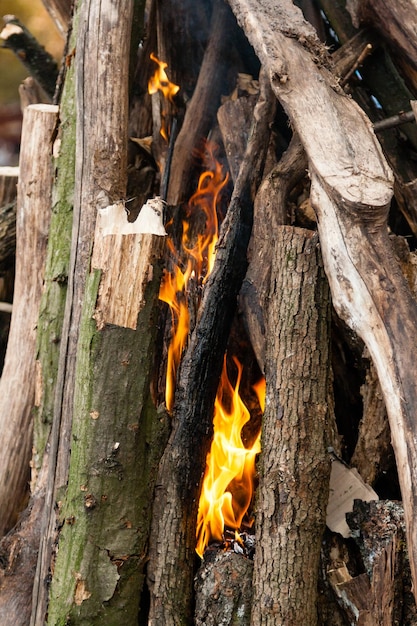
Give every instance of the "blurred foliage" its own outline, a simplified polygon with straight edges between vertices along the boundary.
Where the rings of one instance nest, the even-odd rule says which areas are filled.
[[[40,0],[0,0],[1,11],[0,18],[4,15],[11,14],[15,15],[19,18],[38,40],[59,62],[64,44],[63,40],[46,10]],[[26,70],[11,51],[0,47],[0,104],[18,101],[18,86],[27,75]],[[0,19],[0,32],[4,25],[2,19]]]

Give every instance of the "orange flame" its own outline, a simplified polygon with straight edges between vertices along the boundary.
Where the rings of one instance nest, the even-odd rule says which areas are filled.
[[[190,199],[186,212],[188,217],[183,221],[182,252],[188,257],[186,270],[183,272],[179,266],[179,256],[170,240],[169,247],[176,261],[174,271],[165,273],[161,286],[159,297],[168,304],[171,310],[173,325],[172,337],[168,350],[165,401],[167,409],[170,413],[173,407],[176,378],[181,357],[186,344],[189,331],[189,318],[187,286],[191,277],[199,283],[203,277],[207,278],[212,269],[215,255],[215,247],[218,237],[218,225],[217,210],[221,191],[228,182],[228,174],[224,174],[221,166],[213,156],[214,146],[206,145],[209,169],[201,174],[197,190]],[[193,216],[198,211],[202,211],[205,218],[205,234],[198,234],[193,242],[190,233],[190,222]]]
[[[160,91],[166,99],[172,102],[174,97],[179,91],[180,87],[169,80],[165,70],[168,66],[167,63],[160,61],[152,52],[150,55],[151,60],[152,60],[159,65],[153,76],[148,80],[148,91],[150,95]]]
[[[252,500],[256,456],[260,451],[260,432],[251,448],[245,448],[241,436],[242,428],[251,417],[239,394],[239,390],[242,373],[242,367],[237,359],[233,359],[238,369],[237,381],[234,389],[228,378],[225,359],[215,404],[214,423],[214,435],[211,449],[207,457],[206,470],[199,505],[197,525],[197,541],[196,552],[201,558],[206,547],[211,539],[222,540],[225,525],[232,529],[239,529]],[[264,405],[265,383],[261,381],[255,388],[262,409]]]
[[[163,95],[166,101],[173,102],[174,97],[179,91],[180,87],[169,80],[165,70],[167,67],[167,63],[161,61],[151,52],[150,57],[154,62],[158,64],[158,67],[153,76],[148,80],[148,91],[150,95],[157,93],[159,90]],[[166,121],[167,113],[166,111],[161,111],[161,125],[160,134],[168,142],[169,129]]]

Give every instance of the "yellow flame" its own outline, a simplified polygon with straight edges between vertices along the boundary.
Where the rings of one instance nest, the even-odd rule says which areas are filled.
[[[172,102],[174,97],[180,89],[180,87],[170,81],[165,71],[168,66],[165,62],[159,60],[154,53],[151,53],[149,58],[159,65],[153,76],[148,80],[148,91],[150,95],[160,91],[166,99]]]
[[[201,558],[210,540],[222,540],[225,525],[238,531],[251,503],[253,491],[253,479],[255,472],[256,455],[260,452],[260,432],[250,449],[245,448],[241,436],[242,428],[250,418],[249,411],[240,397],[239,390],[242,373],[242,365],[234,358],[238,371],[236,386],[232,386],[228,377],[225,360],[215,404],[214,424],[214,434],[211,449],[207,457],[206,468],[199,505],[197,524],[197,541],[196,552]],[[263,382],[257,386],[259,396],[263,404],[262,393]]]
[[[165,400],[167,409],[170,413],[173,408],[176,378],[179,365],[183,351],[186,345],[189,329],[188,295],[187,290],[188,282],[191,276],[198,283],[211,272],[213,266],[215,254],[215,247],[218,237],[218,226],[217,209],[221,191],[228,182],[228,174],[224,175],[221,164],[216,161],[213,154],[214,146],[207,145],[210,169],[202,173],[200,177],[197,190],[190,199],[187,209],[188,218],[183,221],[182,251],[188,258],[186,271],[182,271],[179,265],[179,254],[175,249],[171,240],[168,244],[174,259],[178,259],[173,270],[164,274],[159,297],[170,306],[172,317],[172,338],[168,348]],[[192,240],[189,221],[196,211],[202,211],[205,217],[205,231]]]

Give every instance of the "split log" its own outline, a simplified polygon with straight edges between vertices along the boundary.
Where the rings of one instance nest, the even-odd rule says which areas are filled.
[[[146,544],[150,522],[150,507],[157,465],[164,442],[164,425],[150,401],[150,387],[160,274],[158,259],[162,252],[164,238],[158,235],[104,231],[100,227],[102,212],[116,216],[126,192],[129,37],[132,23],[133,2],[107,0],[99,5],[93,1],[84,2],[78,7],[76,47],[83,52],[75,56],[77,121],[73,232],[65,316],[62,328],[53,425],[50,441],[50,462],[42,537],[34,588],[31,625],[44,625],[46,611],[51,624],[69,620],[80,623],[117,623],[122,613],[129,624],[137,620]],[[98,328],[94,318],[99,297],[114,298],[118,280],[125,285],[140,254],[143,272],[136,279],[143,287],[140,302],[134,302],[138,291],[126,289],[119,309],[133,310],[139,306],[135,330],[121,327],[121,317],[107,318],[107,309]],[[53,546],[57,539],[59,546],[51,589],[47,584]],[[113,291],[100,293],[100,287],[110,275]],[[93,244],[100,252],[95,255],[96,270],[92,267]],[[57,237],[52,243],[51,256],[60,245]],[[122,226],[130,227],[124,209]],[[106,237],[118,245],[109,249]],[[84,61],[92,57],[98,60],[94,65]],[[60,532],[57,538],[57,500]]]
[[[0,436],[4,446],[0,466],[0,531],[2,535],[13,526],[28,494],[29,465],[32,445],[32,414],[35,396],[36,327],[43,284],[43,278],[51,207],[52,165],[51,161],[52,139],[57,122],[58,107],[49,105],[32,105],[26,109],[24,119],[17,204],[17,227],[16,274],[14,292],[14,307],[4,368],[0,384],[0,396],[2,400],[0,411]]]
[[[197,511],[202,478],[212,435],[212,420],[214,401],[221,372],[223,357],[236,305],[236,300],[247,267],[246,254],[252,223],[252,191],[260,181],[269,137],[269,125],[274,105],[268,83],[264,77],[259,100],[254,113],[254,126],[247,150],[220,235],[214,267],[207,281],[195,328],[181,366],[175,399],[173,429],[160,466],[154,503],[148,570],[148,581],[151,597],[149,624],[156,626],[169,626],[192,623],[192,589],[195,555]]]
[[[191,100],[188,104],[183,124],[175,145],[172,162],[172,172],[167,199],[168,203],[176,206],[188,198],[191,192],[190,185],[195,168],[192,167],[195,162],[195,150],[202,146],[202,141],[207,135],[212,126],[215,115],[220,103],[220,97],[225,87],[225,79],[227,72],[227,64],[225,60],[229,58],[231,45],[231,35],[234,31],[234,23],[233,16],[227,4],[222,0],[216,0],[213,10],[210,36],[205,53],[198,80]]]
[[[286,110],[306,149],[312,181],[311,200],[317,214],[322,253],[336,311],[365,342],[376,366],[388,411],[404,506],[411,565],[415,589],[417,584],[417,528],[415,512],[417,505],[417,441],[413,407],[417,405],[417,386],[409,356],[417,352],[417,343],[414,330],[417,323],[417,308],[394,257],[388,237],[386,224],[393,180],[369,121],[357,105],[338,90],[333,78],[322,63],[325,58],[311,28],[303,20],[299,12],[286,0],[277,1],[273,4],[248,0],[230,0],[231,6],[269,74],[274,91]]]
[[[254,565],[254,592],[251,624],[255,626],[304,624],[317,625],[317,587],[321,544],[325,526],[327,500],[329,491],[330,461],[327,449],[329,408],[327,404],[330,369],[330,297],[319,250],[317,233],[289,227],[275,229],[275,241],[272,253],[271,284],[265,318],[267,342],[265,365],[267,385],[265,410],[262,429],[262,445],[256,519],[256,547]]]

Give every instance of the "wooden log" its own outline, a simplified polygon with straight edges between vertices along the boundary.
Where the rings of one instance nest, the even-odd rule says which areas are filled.
[[[398,623],[411,625],[415,622],[417,611],[411,592],[411,577],[407,552],[404,546],[405,533],[404,512],[400,503],[389,501],[362,502],[357,500],[351,513],[347,514],[347,519],[355,540],[360,550],[364,571],[356,575],[350,573],[343,558],[335,560],[336,550],[332,553],[334,560],[328,564],[327,575],[338,602],[350,624],[370,626],[389,626]]]
[[[236,300],[246,269],[246,251],[252,223],[252,203],[251,190],[260,180],[269,137],[269,124],[275,104],[264,76],[259,100],[254,113],[254,126],[241,169],[220,235],[214,267],[207,281],[195,328],[181,366],[175,399],[173,430],[161,462],[155,495],[148,569],[148,584],[150,588],[151,600],[149,623],[155,626],[168,626],[190,623],[192,619],[192,586],[195,555],[197,511],[203,473],[212,435],[212,413],[226,344],[236,306]]]
[[[318,246],[317,233],[285,226],[276,229],[272,258],[271,285],[265,313],[267,344],[265,366],[267,385],[265,410],[262,429],[262,447],[256,516],[256,547],[254,563],[254,590],[251,625],[256,626],[306,624],[317,625],[317,588],[321,543],[324,530],[329,487],[330,461],[327,450],[329,408],[327,402],[330,371],[329,349],[330,345],[330,297]]]
[[[415,511],[417,506],[417,438],[413,412],[417,402],[417,389],[412,365],[407,357],[417,351],[414,329],[417,323],[417,308],[392,252],[386,228],[387,213],[392,194],[393,178],[367,118],[355,103],[339,92],[325,66],[321,65],[323,54],[314,35],[293,6],[285,0],[276,1],[273,5],[258,1],[255,7],[251,0],[230,0],[231,6],[269,74],[274,91],[283,104],[306,149],[312,181],[311,200],[317,214],[322,253],[336,311],[364,340],[376,365],[388,412],[404,506],[412,575],[417,586],[417,528]]]
[[[227,61],[229,57],[234,24],[231,12],[224,0],[216,0],[212,15],[211,32],[195,89],[186,111],[183,124],[175,145],[172,162],[171,175],[167,199],[168,203],[175,206],[187,199],[191,193],[190,184],[194,174],[195,150],[202,147],[202,142],[211,128],[215,115],[220,103],[220,97],[225,86],[225,79],[227,68]]]
[[[245,324],[260,368],[264,373],[266,342],[266,332],[263,312],[269,297],[269,288],[271,277],[271,250],[273,246],[277,227],[289,223],[289,218],[286,204],[288,195],[293,187],[305,174],[307,163],[304,150],[297,136],[295,136],[277,166],[264,178],[256,196],[254,206],[254,225],[248,251],[249,267],[239,297],[239,303],[244,315]]]
[[[0,534],[4,534],[14,524],[28,494],[29,463],[32,445],[32,411],[34,406],[35,382],[36,327],[43,284],[43,278],[51,205],[52,166],[51,162],[52,138],[57,123],[58,107],[49,105],[32,105],[26,109],[24,119],[17,204],[17,227],[16,274],[14,292],[14,307],[4,368],[0,384],[1,407],[0,412],[0,433],[4,447],[0,463]]]
[[[77,91],[76,95],[77,119],[73,233],[66,313],[63,326],[53,430],[51,436],[51,457],[45,513],[45,523],[35,583],[31,624],[44,624],[47,609],[50,624],[70,620],[76,623],[118,623],[121,613],[129,624],[137,620],[150,521],[150,506],[159,456],[164,444],[164,424],[150,401],[150,377],[152,368],[160,276],[158,259],[162,253],[164,237],[132,230],[106,230],[101,223],[102,213],[111,214],[119,208],[126,191],[129,40],[132,22],[133,3],[109,0],[98,5],[94,1],[82,3],[77,16],[80,25],[76,47],[84,53],[76,56]],[[117,279],[125,286],[131,277],[131,267],[141,268],[142,274],[134,279],[143,287],[138,306],[136,288],[124,290],[118,307],[110,307],[112,324],[106,314],[96,323],[96,304],[115,297]],[[60,541],[51,589],[45,583],[51,562],[51,550],[55,540]],[[136,329],[121,327],[121,309],[137,312]],[[56,538],[56,501],[59,497],[60,533]],[[110,219],[109,228],[118,228],[122,221]],[[67,494],[57,491],[68,477]],[[99,60],[94,65],[84,61],[91,56]],[[130,228],[123,208],[123,227]],[[106,245],[106,237],[117,246]]]

